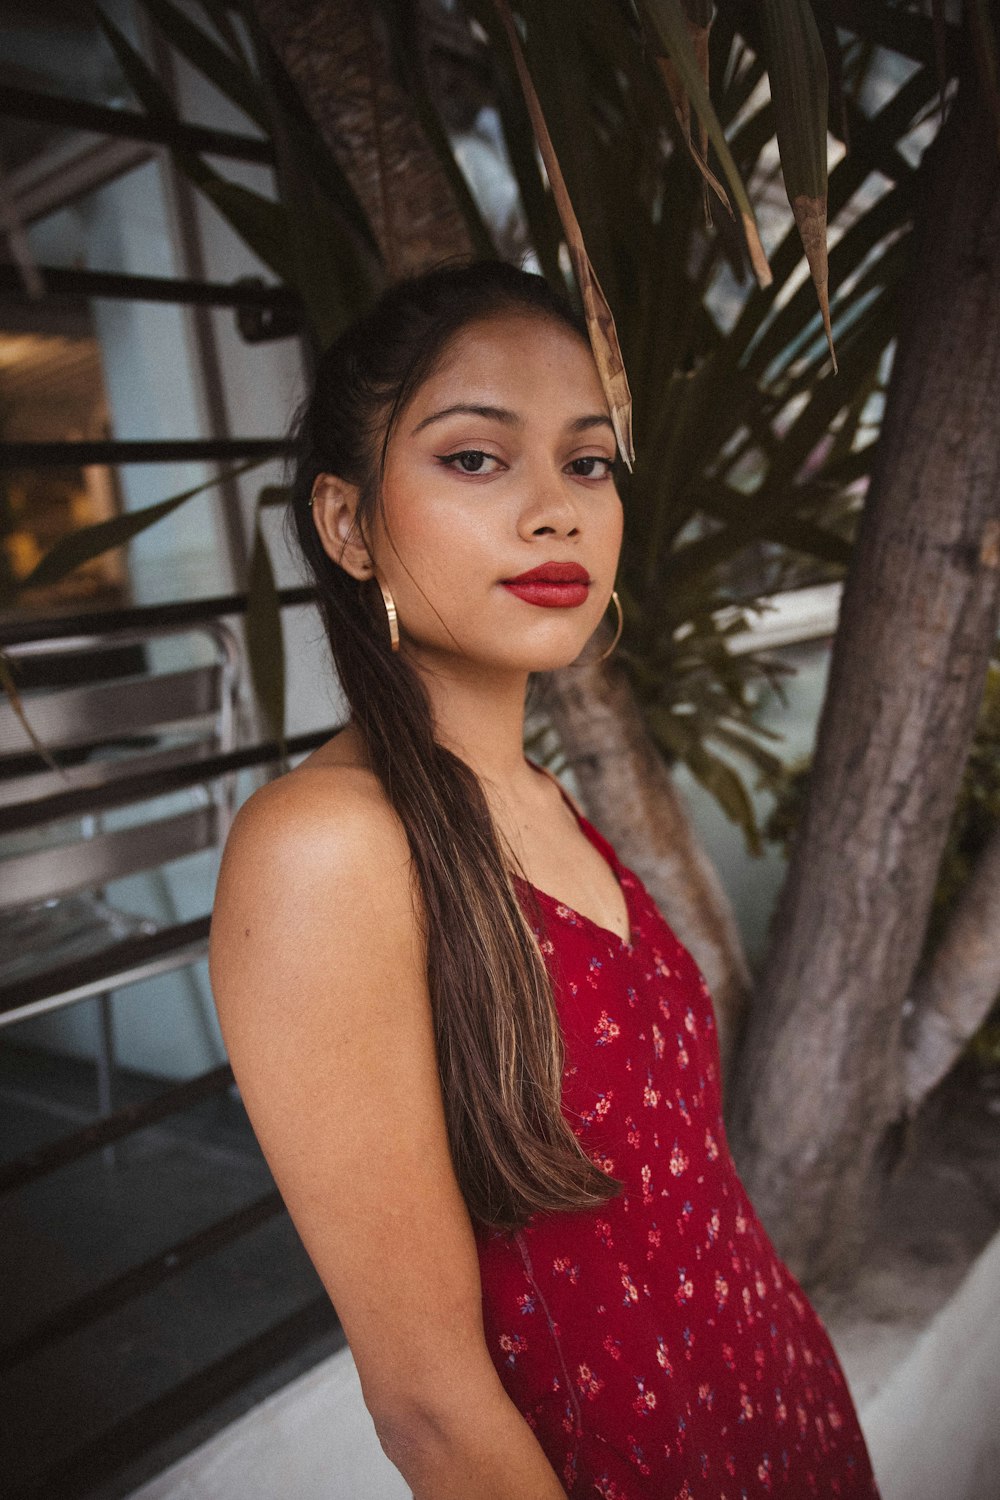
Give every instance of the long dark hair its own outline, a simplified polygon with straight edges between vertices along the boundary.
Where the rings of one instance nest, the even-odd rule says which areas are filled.
[[[376,578],[358,580],[328,557],[312,522],[308,502],[318,473],[331,473],[359,487],[356,524],[366,539],[380,499],[387,449],[397,418],[461,329],[497,312],[526,312],[562,323],[587,340],[586,326],[566,300],[540,277],[499,261],[449,262],[394,284],[368,313],[344,331],[319,359],[312,391],[298,419],[291,511],[301,549],[314,576],[340,684],[374,772],[406,832],[421,896],[428,979],[451,1154],[470,1216],[484,1226],[517,1230],[536,1212],[579,1210],[597,1206],[618,1193],[623,1185],[600,1170],[586,1155],[561,1111],[564,1047],[549,975],[510,876],[514,858],[498,834],[479,779],[469,766],[435,740],[430,704],[422,682],[403,652],[392,653],[383,598]]]

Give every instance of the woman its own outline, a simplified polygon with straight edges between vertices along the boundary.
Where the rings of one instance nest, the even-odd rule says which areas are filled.
[[[555,1500],[563,1494],[621,1500],[756,1496],[877,1495],[864,1444],[836,1357],[813,1311],[772,1248],[737,1179],[723,1134],[712,1006],[700,973],[639,882],[553,779],[523,756],[525,693],[531,674],[571,665],[612,606],[624,518],[613,475],[615,436],[584,326],[541,279],[497,262],[439,268],[395,287],[324,355],[300,427],[291,512],[317,587],[350,720],[343,731],[243,807],[227,845],[213,923],[210,967],[221,1023],[247,1111],[302,1239],[338,1311],[382,1445],[420,1500]]]

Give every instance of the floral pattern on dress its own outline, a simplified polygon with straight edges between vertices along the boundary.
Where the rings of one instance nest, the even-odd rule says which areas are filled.
[[[580,827],[616,873],[630,912],[629,942],[521,880],[526,910],[552,978],[566,1050],[562,1111],[593,1162],[625,1184],[618,1196],[587,1212],[536,1214],[517,1235],[476,1227],[487,1343],[500,1380],[541,1444],[568,1496],[611,1500],[750,1500],[769,1495],[879,1500],[856,1412],[829,1337],[801,1288],[773,1248],[736,1174],[722,1122],[719,1056],[711,998],[703,976],[638,879],[587,819],[577,812]]]

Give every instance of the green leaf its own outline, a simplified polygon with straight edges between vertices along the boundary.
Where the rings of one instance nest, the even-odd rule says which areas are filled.
[[[673,63],[717,154],[729,189],[740,213],[754,270],[760,286],[768,286],[771,281],[771,274],[760,240],[755,216],[744,185],[737,170],[721,124],[710,100],[689,35],[686,18],[677,0],[643,0],[643,7],[650,17],[662,47]]]
[[[291,490],[289,486],[273,485],[265,485],[258,493],[258,506],[262,508],[285,506],[289,503],[291,496]]]
[[[829,313],[827,239],[827,163],[828,77],[824,51],[809,0],[758,0],[776,127],[778,146],[787,195],[799,230],[818,297],[834,367],[837,368]]]
[[[287,285],[295,285],[288,243],[288,224],[282,207],[247,188],[223,178],[194,152],[175,146],[173,154],[179,166],[209,199],[253,252]],[[175,122],[178,118],[171,100],[144,60],[118,28],[98,9],[98,19],[128,82],[151,118]]]
[[[711,736],[748,759],[756,766],[760,774],[758,786],[770,788],[784,775],[785,763],[781,757],[769,751],[751,734],[744,730],[717,721],[712,725]]]
[[[381,263],[381,252],[370,223],[348,178],[333,151],[328,147],[321,131],[306,109],[280,58],[275,53],[251,9],[245,15],[255,50],[270,122],[279,117],[301,160],[303,171],[311,177],[319,194],[335,208],[338,220],[356,240],[358,248],[377,264]]]
[[[229,7],[225,0],[200,0],[201,8],[235,57],[243,58],[244,54],[242,40],[230,14]]]
[[[766,498],[762,501],[759,495],[747,496],[721,483],[705,480],[692,488],[692,496],[706,513],[727,523],[727,535],[731,545],[744,545],[761,534],[761,511],[766,509]],[[765,521],[767,538],[804,553],[843,566],[849,564],[852,548],[844,539],[814,523],[794,516],[775,514]],[[807,494],[803,485],[800,496],[804,500]]]
[[[231,469],[163,501],[79,529],[60,539],[36,565],[19,586],[21,590],[54,584],[83,564],[104,553],[126,544],[198,495],[210,490],[227,480],[259,466],[267,460],[256,459]]]
[[[497,24],[492,7],[483,0],[467,0],[467,8],[488,33],[491,55],[494,60],[498,109],[510,163],[517,182],[531,240],[543,274],[552,286],[565,292],[566,284],[559,262],[559,249],[562,238],[562,231],[554,201],[543,181],[535,154],[535,139],[523,97],[516,83],[515,66],[503,27]]]
[[[305,114],[276,55],[257,25],[251,29],[262,77],[284,227],[283,253],[286,258],[284,280],[296,289],[305,306],[309,326],[320,348],[327,346],[373,299],[381,258],[355,230],[356,201],[330,169],[319,132]],[[374,247],[374,237],[366,224],[366,234]]]
[[[140,0],[170,44],[197,69],[227,98],[259,127],[266,130],[266,117],[259,90],[247,69],[238,62],[207,33],[193,22],[172,0]]]
[[[935,67],[936,45],[933,23],[927,15],[922,15],[915,9],[896,4],[869,4],[865,6],[863,14],[863,27],[859,28],[866,44],[883,47],[920,63],[935,84],[936,79]],[[949,70],[955,71],[961,54],[961,25],[949,24],[946,29],[947,58]]]
[[[845,101],[850,124],[851,149],[828,176],[828,213],[833,219],[847,204],[871,173],[882,173],[895,183],[913,178],[913,170],[897,150],[897,141],[907,134],[915,116],[934,98],[933,73],[928,69],[918,69],[871,119],[855,106],[848,95]],[[775,281],[773,288],[755,290],[747,300],[733,330],[727,337],[723,351],[727,370],[745,359],[747,347],[754,342],[779,289],[793,272],[802,255],[801,239],[793,227],[771,254]],[[833,263],[841,248],[839,243],[830,254]],[[793,300],[808,289],[808,282],[794,294]],[[841,281],[847,273],[847,267],[837,277]]]
[[[297,282],[294,264],[289,247],[289,221],[283,206],[219,175],[200,159],[177,151],[178,163],[254,254],[286,285],[294,288],[308,302]]]
[[[842,285],[867,258],[876,254],[884,241],[909,222],[915,195],[914,184],[908,180],[886,193],[851,224],[834,247],[830,256],[830,265]],[[744,365],[749,373],[763,377],[766,370],[776,370],[787,364],[800,347],[803,332],[813,315],[808,282],[803,282],[783,307],[763,322],[760,333],[751,344]]]
[[[257,699],[269,730],[280,743],[283,759],[285,755],[285,647],[280,602],[269,552],[258,515],[247,588],[246,641],[251,678]]]
[[[786,188],[790,200],[799,195],[825,199],[827,188],[828,76],[822,45],[809,0],[758,0],[779,152]]]
[[[725,761],[711,752],[699,740],[690,725],[684,722],[685,716],[657,707],[647,710],[647,721],[654,736],[663,749],[682,760],[696,780],[713,796],[728,818],[742,829],[749,854],[757,856],[764,852],[752,800],[739,774]]]
[[[619,307],[623,301],[617,281],[619,259],[615,253],[607,201],[612,186],[601,171],[596,157],[597,133],[594,128],[591,91],[582,81],[588,78],[588,56],[582,43],[573,0],[519,0],[519,7],[527,24],[527,35],[523,50],[568,193],[582,232],[586,249],[610,306]],[[564,234],[572,255],[573,246],[564,226]]]
[[[149,116],[155,120],[178,122],[177,112],[169,95],[144,59],[110,18],[97,6],[95,10],[96,19],[111,47],[128,84]]]

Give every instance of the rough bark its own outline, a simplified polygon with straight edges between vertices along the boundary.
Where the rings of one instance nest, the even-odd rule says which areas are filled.
[[[911,992],[904,1027],[904,1088],[906,1113],[912,1114],[951,1068],[971,1036],[977,1030],[1000,995],[1000,828],[996,829],[979,856],[969,880],[956,901],[945,930],[925,970],[918,977]]]
[[[953,111],[922,172],[925,190],[877,459],[844,594],[808,798],[734,1083],[730,1133],[746,1185],[792,1269],[805,1280],[836,1279],[855,1263],[879,1175],[881,1143],[901,1099],[901,1026],[904,1002],[920,952],[939,860],[977,716],[1000,603],[1000,422],[1000,167],[987,113],[964,81]]]
[[[446,257],[472,250],[468,233],[439,162],[422,131],[413,105],[392,75],[377,7],[345,0],[253,0],[258,18],[330,149],[334,152],[364,207],[384,257],[390,280],[426,267]]]
[[[628,683],[620,669],[597,664],[567,668],[547,679],[544,702],[580,789],[583,802],[625,863],[634,869],[701,968],[714,998],[725,1072],[750,986],[750,974],[731,907],[713,864],[699,842],[671,774],[649,736]]]

